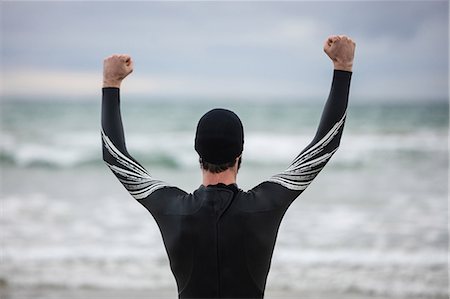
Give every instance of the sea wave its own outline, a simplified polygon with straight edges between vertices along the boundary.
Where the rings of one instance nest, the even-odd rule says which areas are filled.
[[[26,168],[31,167],[52,168],[94,167],[102,165],[101,148],[99,133],[89,131],[87,132],[68,132],[45,139],[32,138],[22,139],[12,134],[2,132],[2,139],[0,143],[0,165]],[[419,156],[447,152],[447,136],[442,133],[430,131],[419,132],[412,134],[344,134],[341,143],[341,148],[338,152],[339,158],[336,165],[343,167],[350,167],[356,165],[364,165],[376,160],[381,156],[401,154],[404,159],[415,159]],[[130,134],[127,139],[128,149],[133,156],[144,165],[152,165],[152,167],[181,168],[190,168],[197,167],[198,157],[193,148],[193,136],[191,132],[165,132],[151,135],[144,133],[138,133]],[[252,166],[274,166],[287,165],[311,141],[312,137],[307,135],[281,134],[258,132],[249,132],[246,137],[243,156],[246,164]]]

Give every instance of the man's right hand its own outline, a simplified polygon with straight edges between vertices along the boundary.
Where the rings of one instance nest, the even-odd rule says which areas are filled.
[[[122,55],[115,54],[117,55],[112,55],[104,59],[103,74],[103,87],[113,87],[120,88],[121,83],[123,79],[133,71],[133,62],[130,56],[126,54],[120,54]]]
[[[324,45],[324,50],[327,55],[332,59],[334,66],[334,70],[352,71],[355,47],[355,42],[347,36],[343,35],[334,35],[328,37]]]

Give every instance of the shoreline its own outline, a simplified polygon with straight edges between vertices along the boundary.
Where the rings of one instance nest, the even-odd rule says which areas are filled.
[[[177,298],[177,294],[176,290],[131,289],[80,288],[42,286],[38,287],[21,287],[1,286],[0,291],[1,299],[145,299],[153,298],[164,299],[173,299]],[[345,293],[340,293],[329,291],[305,291],[300,294],[297,292],[291,292],[287,290],[268,290],[265,294],[264,299],[357,299],[406,299],[406,297],[380,295],[360,294],[351,292]],[[446,295],[432,298],[447,298]]]

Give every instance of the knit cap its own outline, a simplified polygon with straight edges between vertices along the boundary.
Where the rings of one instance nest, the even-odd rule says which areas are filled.
[[[243,151],[244,138],[243,127],[239,117],[233,112],[229,110],[220,108],[211,110],[202,116],[198,123],[195,138],[195,148],[201,159],[209,163],[218,165],[234,161]]]

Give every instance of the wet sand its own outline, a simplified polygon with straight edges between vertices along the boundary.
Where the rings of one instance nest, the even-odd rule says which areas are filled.
[[[138,290],[112,289],[67,288],[42,287],[34,288],[18,288],[4,287],[0,289],[0,298],[5,299],[120,299],[147,299],[151,298],[166,299],[177,299],[177,294],[175,290],[148,290],[144,289]],[[340,294],[340,293],[323,292],[319,291],[315,292],[295,293],[280,290],[282,291],[267,291],[264,298],[267,299],[329,299],[407,299],[402,297],[378,296],[368,296],[367,294],[347,293]]]

